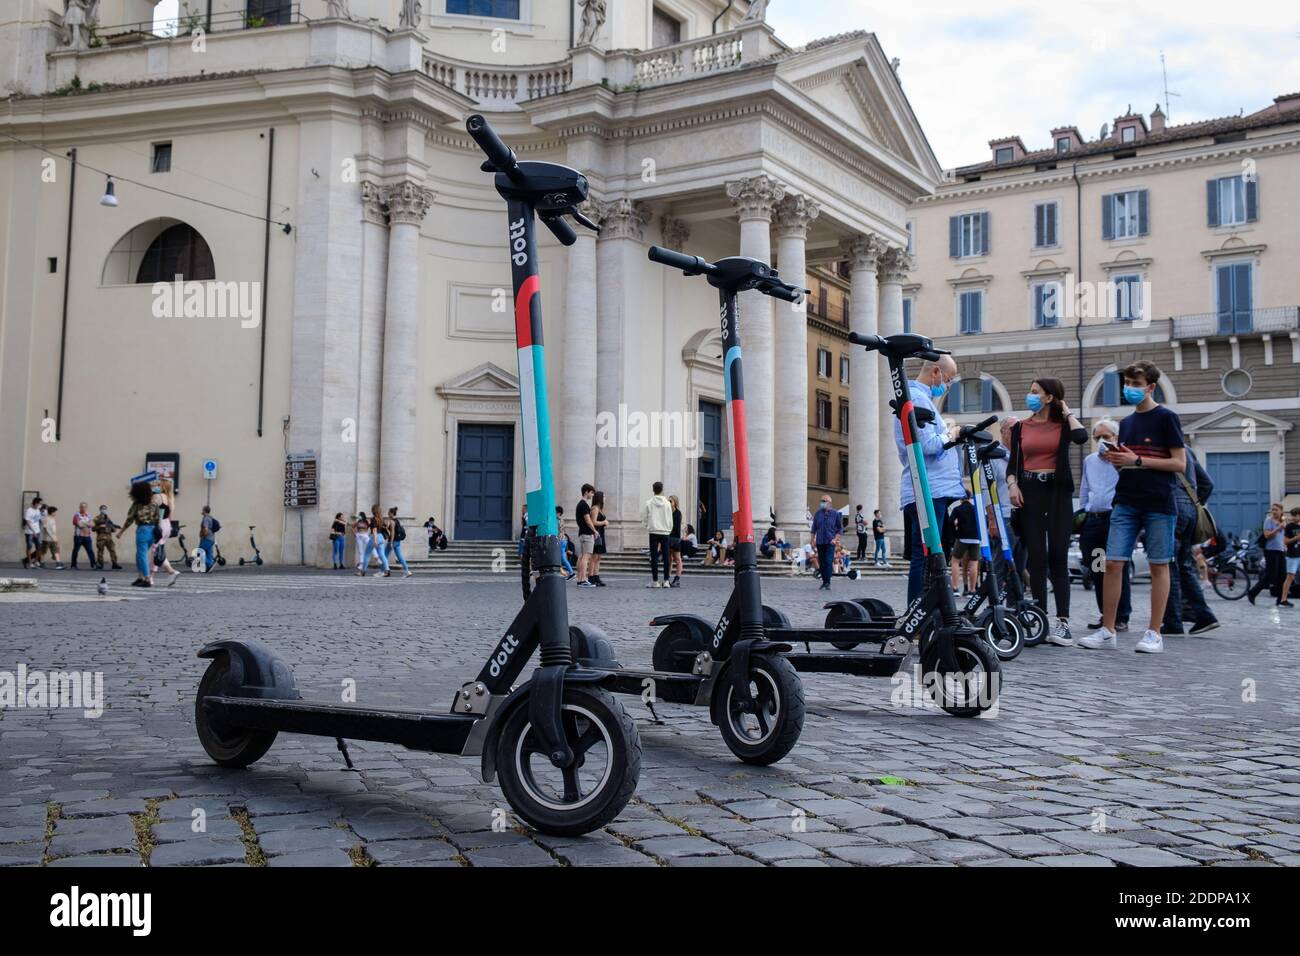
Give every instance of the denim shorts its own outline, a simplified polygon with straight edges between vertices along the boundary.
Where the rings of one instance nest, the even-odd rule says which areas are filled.
[[[1111,561],[1127,561],[1131,559],[1140,532],[1145,531],[1144,548],[1149,564],[1167,564],[1172,560],[1175,549],[1175,530],[1177,519],[1176,514],[1168,514],[1145,512],[1127,505],[1116,504],[1111,512],[1105,557]]]
[[[1300,557],[1286,557],[1286,573],[1290,575],[1300,575]]]

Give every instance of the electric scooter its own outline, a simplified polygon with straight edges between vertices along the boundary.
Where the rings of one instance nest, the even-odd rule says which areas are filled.
[[[1002,661],[1014,659],[1024,647],[1024,628],[1015,612],[1002,604],[1002,592],[993,564],[984,492],[986,485],[997,485],[991,461],[1008,457],[1006,450],[993,442],[992,437],[983,430],[997,421],[995,415],[977,425],[961,427],[956,441],[945,443],[945,448],[959,446],[962,450],[964,469],[970,481],[979,530],[980,548],[980,583],[959,612],[967,622],[981,631]],[[995,518],[1000,540],[1005,542],[1006,530],[1000,509],[994,504]]]
[[[250,536],[250,545],[254,553],[254,557],[246,560],[245,558],[241,557],[238,562],[239,566],[252,565],[262,566],[263,560],[258,549],[255,541],[254,532],[255,526],[249,526]]]
[[[719,291],[724,358],[724,384],[731,448],[735,588],[717,630],[690,615],[660,615],[649,623],[670,626],[653,650],[653,670],[622,667],[615,659],[607,637],[595,627],[573,625],[575,652],[584,666],[607,669],[616,678],[611,690],[644,697],[648,688],[655,698],[674,703],[707,706],[728,748],[741,760],[756,765],[770,765],[788,754],[801,734],[806,709],[800,677],[782,655],[791,645],[770,641],[765,633],[756,543],[752,520],[750,480],[737,295],[750,289],[787,301],[799,301],[801,290],[782,281],[776,271],[760,261],[745,257],[730,257],[715,263],[652,246],[648,258],[683,270],[687,276],[705,275]]]
[[[891,677],[900,670],[910,654],[912,638],[920,637],[921,659],[931,693],[944,711],[957,716],[972,716],[995,706],[1000,677],[996,653],[970,628],[963,628],[957,616],[936,531],[934,547],[941,570],[938,585],[931,585],[899,626],[889,605],[873,599],[830,603],[826,628],[795,628],[780,610],[761,604],[758,619],[753,612],[754,597],[742,591],[739,575],[731,597],[716,627],[695,614],[660,615],[649,623],[664,628],[656,638],[653,658],[656,669],[690,672],[699,656],[751,632],[788,648],[783,657],[796,671]],[[730,391],[744,388],[741,362],[732,363],[729,336],[735,325],[734,293],[727,295],[725,278],[733,267],[731,258],[711,264],[697,257],[652,247],[649,258],[683,270],[685,275],[708,275],[710,283],[722,289],[725,382]],[[872,346],[886,351],[896,380],[896,414],[913,414],[902,371],[905,358],[939,356],[930,341],[917,335],[881,340],[871,336]],[[832,643],[836,651],[811,650],[812,643]],[[856,650],[859,643],[876,642],[875,650]],[[802,653],[789,647],[798,642],[806,646]],[[927,481],[922,461],[918,480]],[[742,508],[746,524],[751,512]],[[740,561],[738,524],[737,566]]]
[[[469,116],[468,133],[488,157],[482,170],[495,173],[494,186],[508,207],[508,237],[512,266],[528,513],[537,518],[537,533],[530,541],[541,578],[478,674],[455,693],[449,712],[339,704],[301,700],[290,665],[270,648],[250,639],[230,638],[207,644],[198,655],[212,660],[200,684],[195,705],[197,732],[206,751],[219,765],[244,768],[266,753],[279,731],[335,737],[346,762],[352,766],[343,737],[387,742],[422,751],[480,757],[483,779],[490,782],[499,772],[501,790],[517,814],[534,828],[556,835],[581,835],[603,826],[622,811],[638,784],[641,754],[638,732],[618,701],[603,689],[611,675],[573,664],[556,522],[534,218],[539,218],[565,246],[577,240],[564,215],[591,226],[575,208],[587,198],[587,182],[577,171],[553,163],[519,162],[480,115]],[[541,662],[527,682],[514,686],[536,650]]]

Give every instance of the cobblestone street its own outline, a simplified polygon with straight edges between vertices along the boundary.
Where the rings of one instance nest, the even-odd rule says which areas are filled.
[[[1300,701],[1295,658],[1300,612],[1209,598],[1224,627],[1202,637],[1166,638],[1164,655],[1133,654],[1140,631],[1122,634],[1118,653],[1038,646],[1005,665],[1000,707],[992,717],[968,721],[891,699],[890,680],[802,674],[808,706],[804,735],[788,758],[770,768],[747,767],[730,755],[704,710],[660,704],[660,724],[636,698],[620,698],[640,729],[644,751],[640,788],[616,822],[587,838],[551,838],[518,826],[493,827],[506,805],[497,787],[480,782],[477,761],[355,741],[350,749],[359,772],[348,772],[332,740],[282,734],[267,755],[246,772],[219,769],[202,753],[193,725],[193,694],[206,664],[194,652],[214,637],[247,636],[266,642],[292,662],[303,695],[337,700],[344,680],[355,679],[358,702],[445,709],[455,688],[474,675],[519,604],[514,574],[377,579],[268,569],[184,576],[173,589],[130,590],[127,571],[111,577],[109,598],[94,595],[98,574],[38,573],[40,593],[0,595],[0,671],[103,671],[105,710],[96,720],[70,709],[0,710],[0,865],[368,865],[473,866],[637,865],[706,866],[907,864],[1109,866],[1300,863]],[[644,623],[656,612],[681,609],[716,618],[731,582],[688,577],[679,591],[645,591],[641,577],[612,575],[605,591],[569,590],[571,618],[604,627],[624,662],[649,663],[654,631]],[[810,579],[764,580],[764,598],[800,624],[820,625],[822,597]],[[901,607],[903,580],[834,582],[834,597],[873,595]],[[1075,588],[1073,628],[1077,638],[1095,616],[1092,595]],[[1135,626],[1146,616],[1147,587],[1135,588]]]

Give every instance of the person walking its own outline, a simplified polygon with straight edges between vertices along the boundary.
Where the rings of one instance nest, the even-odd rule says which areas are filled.
[[[1045,377],[1033,380],[1025,400],[1032,415],[1012,428],[1008,485],[1013,506],[1021,510],[1020,526],[1027,550],[1031,593],[1041,609],[1047,610],[1047,581],[1051,579],[1057,621],[1046,637],[1047,642],[1059,646],[1073,646],[1074,640],[1069,628],[1070,596],[1068,560],[1073,524],[1073,497],[1075,486],[1070,463],[1070,444],[1085,444],[1089,435],[1064,401],[1064,385],[1057,379]]]
[[[1193,556],[1193,547],[1196,543],[1197,506],[1206,504],[1213,491],[1213,483],[1191,449],[1186,448],[1186,469],[1177,475],[1174,490],[1177,515],[1175,529],[1175,553],[1170,569],[1170,590],[1162,625],[1162,635],[1183,635],[1185,620],[1191,624],[1188,634],[1197,635],[1219,628],[1219,622],[1206,602]]]
[[[403,578],[414,576],[403,554],[402,545],[406,538],[406,532],[398,516],[398,510],[395,506],[388,510],[387,520],[389,539],[387,549],[394,554],[403,570]]]
[[[1290,608],[1294,606],[1289,600],[1289,595],[1296,577],[1300,572],[1300,507],[1293,507],[1289,514],[1289,519],[1283,530],[1283,538],[1286,549],[1286,576],[1283,583],[1278,607]]]
[[[93,532],[93,520],[88,510],[88,503],[83,501],[79,505],[78,511],[74,514],[72,520],[74,535],[74,545],[70,565],[73,570],[78,569],[78,555],[83,548],[91,571],[99,569],[92,550]]]
[[[61,550],[57,532],[57,522],[56,515],[59,509],[55,506],[49,505],[43,509],[41,521],[41,544],[44,554],[52,558],[55,563],[55,570],[64,570],[61,558]]]
[[[820,501],[818,511],[813,515],[811,532],[816,546],[818,567],[822,582],[818,590],[830,590],[835,561],[835,546],[840,540],[842,525],[840,513],[834,509],[829,495],[823,495]]]
[[[888,562],[885,527],[880,510],[878,509],[873,512],[871,530],[874,541],[873,563],[880,567],[888,567]]]
[[[605,534],[609,521],[604,511],[605,499],[603,491],[598,491],[593,492],[592,503],[592,521],[596,531],[596,539],[593,546],[593,553],[590,558],[588,580],[597,587],[606,587],[600,575],[601,560],[607,551]]]
[[[676,495],[669,495],[669,500],[672,511],[672,525],[668,542],[672,578],[670,586],[674,588],[680,587],[680,579],[684,569],[681,551],[682,537],[682,516],[679,501]]]
[[[386,552],[391,533],[387,520],[381,509],[380,505],[376,503],[372,508],[369,522],[370,528],[370,536],[369,549],[363,563],[363,574],[369,570],[369,558],[372,553],[378,558],[381,570],[375,572],[374,576],[392,576]]]
[[[662,495],[663,485],[659,480],[652,484],[652,495],[643,505],[641,518],[642,524],[649,536],[649,554],[652,579],[647,588],[670,587],[670,561],[668,543],[673,524],[671,502]],[[658,565],[662,563],[664,578],[661,584],[658,575]]]
[[[159,533],[153,552],[154,567],[161,570],[168,575],[168,587],[173,586],[181,576],[180,572],[174,569],[166,555],[166,544],[177,530],[179,526],[171,521],[170,485],[167,479],[163,479],[162,490],[155,494],[154,498],[159,510]]]
[[[111,519],[107,505],[101,505],[93,521],[92,525],[95,537],[97,564],[101,571],[104,567],[104,560],[105,550],[109,555],[112,570],[121,570],[117,555],[113,533],[119,528]]]
[[[1145,534],[1144,545],[1151,571],[1151,613],[1147,630],[1134,648],[1137,653],[1161,653],[1164,647],[1160,631],[1170,588],[1170,562],[1173,558],[1176,511],[1173,488],[1176,474],[1186,468],[1185,445],[1180,418],[1173,411],[1155,402],[1154,393],[1162,372],[1148,361],[1137,361],[1121,371],[1124,401],[1136,408],[1119,426],[1119,447],[1105,451],[1101,457],[1119,470],[1106,548],[1105,598],[1102,627],[1077,642],[1086,649],[1116,649],[1117,643],[1115,628],[1125,562],[1130,562],[1139,534]]]
[[[368,567],[371,537],[371,529],[369,520],[365,514],[360,513],[353,525],[357,556],[356,575],[364,577]]]
[[[567,534],[564,529],[564,512],[562,506],[557,505],[555,508],[557,536],[561,542],[560,555],[561,565],[566,575],[566,581],[574,578],[576,574],[570,556],[570,542]]]
[[[203,554],[205,572],[211,570],[214,565],[215,536],[221,529],[221,523],[212,515],[210,506],[205,505],[202,509],[201,516],[199,546]],[[334,548],[336,555],[341,555],[341,548],[342,534],[340,534]],[[341,520],[341,513],[335,516],[335,524],[340,529],[344,529]],[[341,567],[341,557],[336,563],[335,567]]]
[[[582,588],[596,588],[595,583],[590,581],[591,566],[594,558],[597,532],[592,514],[592,502],[595,492],[594,486],[585,482],[580,488],[580,499],[575,510],[575,519],[578,530],[578,538],[577,581],[576,586]]]
[[[124,523],[118,530],[116,535],[119,540],[132,524],[136,524],[135,545],[135,554],[137,577],[130,586],[143,587],[152,587],[152,551],[158,531],[159,514],[150,482],[141,481],[133,484],[130,489],[131,505]]]
[[[332,566],[334,570],[344,569],[347,528],[342,511],[335,515],[331,525],[329,539],[331,543],[332,561]]]
[[[1092,434],[1098,449],[1085,458],[1079,490],[1079,507],[1086,515],[1079,537],[1082,572],[1091,582],[1099,613],[1098,621],[1088,626],[1091,631],[1101,628],[1104,609],[1104,577],[1106,544],[1109,532],[1112,504],[1119,472],[1102,458],[1102,449],[1117,447],[1119,425],[1111,419],[1102,418],[1093,425]],[[1131,613],[1131,563],[1126,562],[1122,572],[1122,589],[1115,623],[1117,632],[1127,632]]]
[[[25,551],[23,562],[23,567],[42,568],[41,559],[43,549],[41,541],[42,532],[41,525],[43,509],[43,500],[37,496],[24,511],[23,520]]]
[[[865,560],[868,541],[867,524],[862,505],[858,504],[855,509],[854,520],[855,530],[857,537],[857,546],[856,559],[860,561]]]
[[[1285,573],[1285,556],[1283,506],[1275,501],[1264,519],[1261,537],[1263,550],[1264,567],[1256,582],[1247,592],[1247,596],[1251,603],[1255,605],[1258,594],[1267,588],[1280,604],[1281,587]]]
[[[951,355],[941,355],[938,362],[924,362],[916,379],[909,382],[909,393],[914,406],[933,414],[932,421],[918,428],[917,438],[929,478],[929,488],[936,520],[942,522],[950,504],[964,494],[959,454],[956,448],[945,449],[943,444],[956,438],[958,426],[947,427],[935,404],[946,394],[952,381],[958,377],[958,366]],[[909,455],[903,437],[901,424],[896,416],[893,427],[896,448],[901,467],[900,502],[905,524],[905,537],[910,546],[907,551],[910,560],[907,589],[909,606],[921,593],[924,587],[926,558],[918,514]]]

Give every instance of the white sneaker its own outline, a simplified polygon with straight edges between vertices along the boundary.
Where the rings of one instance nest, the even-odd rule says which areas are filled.
[[[1077,646],[1086,649],[1117,649],[1117,634],[1103,626],[1091,634],[1081,638],[1077,642]]]
[[[412,572],[408,570],[404,573],[403,577],[408,578],[413,576],[413,572]]]
[[[1069,629],[1067,621],[1058,619],[1053,628],[1046,638],[1047,643],[1059,646],[1068,647],[1074,646],[1075,642]]]
[[[1148,629],[1142,638],[1135,647],[1135,652],[1142,653],[1162,653],[1163,649],[1163,645],[1162,636],[1156,632]]]

